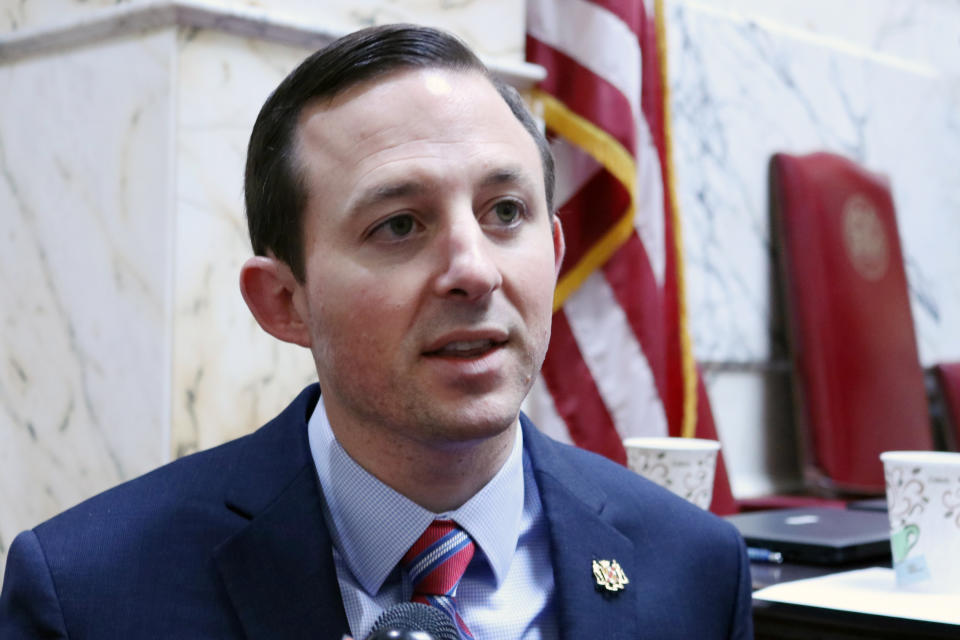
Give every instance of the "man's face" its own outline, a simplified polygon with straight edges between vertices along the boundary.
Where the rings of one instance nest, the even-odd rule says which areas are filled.
[[[307,107],[300,120],[298,151],[309,195],[304,220],[306,279],[294,300],[307,321],[325,405],[335,428],[375,430],[436,448],[498,435],[512,424],[544,357],[549,338],[553,292],[563,244],[559,226],[551,222],[546,208],[541,160],[536,145],[491,84],[481,74],[429,69],[404,71],[355,87],[331,101]]]

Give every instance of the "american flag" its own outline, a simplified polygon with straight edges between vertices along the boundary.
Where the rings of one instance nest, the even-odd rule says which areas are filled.
[[[551,342],[542,371],[526,407],[541,429],[552,435],[625,464],[623,438],[634,436],[685,436],[716,437],[707,399],[698,375],[687,336],[683,304],[680,231],[670,173],[663,48],[662,11],[654,9],[660,20],[650,19],[643,0],[527,0],[527,59],[544,67],[549,72],[532,97],[540,107],[557,162],[557,201],[568,247],[556,293]],[[725,513],[733,509],[725,470],[719,462],[713,510]]]

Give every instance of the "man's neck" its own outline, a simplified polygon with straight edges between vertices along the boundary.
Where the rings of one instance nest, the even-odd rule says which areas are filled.
[[[487,484],[501,468],[511,453],[519,426],[518,419],[502,431],[488,438],[464,442],[446,443],[423,442],[398,435],[396,431],[378,426],[368,428],[352,424],[348,425],[327,407],[331,429],[343,449],[364,469],[385,484],[422,507],[436,513],[449,512],[461,506]]]

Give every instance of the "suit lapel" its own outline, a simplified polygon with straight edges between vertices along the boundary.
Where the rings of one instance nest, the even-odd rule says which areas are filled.
[[[596,637],[608,639],[635,638],[639,627],[638,594],[640,590],[635,582],[641,578],[641,569],[633,542],[618,531],[603,515],[608,496],[585,477],[582,468],[572,465],[557,455],[554,444],[536,430],[526,417],[522,416],[525,446],[530,456],[543,506],[549,524],[557,608],[561,637],[568,640]],[[624,589],[613,592],[600,587],[594,579],[592,567],[594,560],[616,560],[630,581]]]
[[[229,509],[250,520],[247,525],[217,548],[214,558],[229,597],[248,638],[340,638],[348,629],[332,556],[332,543],[323,517],[322,500],[307,442],[306,422],[320,394],[314,385],[301,394],[283,413],[244,442],[236,475],[226,500]]]

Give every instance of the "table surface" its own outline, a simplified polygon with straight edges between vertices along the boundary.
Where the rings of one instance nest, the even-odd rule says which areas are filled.
[[[873,567],[884,567],[891,568],[890,560],[885,561],[880,560],[846,564],[841,566],[808,565],[789,563],[778,564],[753,562],[751,566],[752,587],[755,591],[762,588],[783,582],[816,577],[838,572]]]
[[[909,639],[914,640],[960,638],[960,626],[823,608],[756,600],[752,604],[756,640],[808,640],[812,638],[828,640],[845,640],[851,638],[874,638],[878,640]],[[751,563],[752,584],[755,590],[782,582],[811,578],[837,572],[879,566],[891,567],[889,562],[869,562],[834,567],[803,565],[787,563],[781,564]]]

